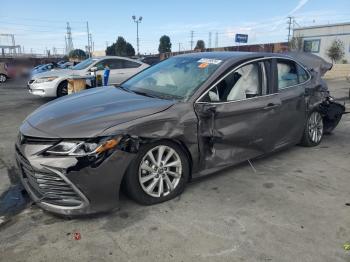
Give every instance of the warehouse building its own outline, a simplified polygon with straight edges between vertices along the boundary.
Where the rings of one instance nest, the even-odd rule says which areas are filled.
[[[343,42],[345,55],[343,59],[344,61],[337,62],[350,62],[350,22],[347,23],[343,23],[322,25],[305,27],[295,28],[293,31],[293,37],[300,37],[302,40],[302,46],[303,50],[307,52],[311,52],[331,62],[331,61],[327,55],[327,51],[330,46],[335,39],[339,39]]]

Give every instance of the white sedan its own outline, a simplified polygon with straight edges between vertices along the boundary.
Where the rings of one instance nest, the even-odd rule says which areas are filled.
[[[31,94],[45,97],[59,97],[67,94],[68,87],[68,83],[67,79],[73,76],[90,76],[92,71],[97,69],[97,74],[103,74],[105,66],[109,67],[110,71],[108,84],[113,85],[117,85],[139,72],[150,66],[142,62],[123,57],[111,56],[106,56],[104,57],[90,58],[83,61],[70,69],[55,70],[38,74],[32,76],[28,83],[29,91]],[[91,83],[87,79],[87,84],[91,86]]]

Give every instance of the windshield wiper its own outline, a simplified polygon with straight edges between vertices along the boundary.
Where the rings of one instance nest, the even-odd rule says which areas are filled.
[[[121,85],[116,85],[116,87],[121,89],[127,92],[131,93],[134,92],[129,89]]]
[[[138,91],[133,91],[135,90],[131,91],[137,94],[149,97],[156,98],[160,98],[154,95],[152,95],[146,92]]]

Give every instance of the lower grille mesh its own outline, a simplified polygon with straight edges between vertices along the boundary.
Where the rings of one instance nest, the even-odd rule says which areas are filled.
[[[83,200],[70,184],[65,181],[61,176],[53,172],[39,172],[34,170],[18,149],[16,149],[17,157],[19,164],[21,168],[22,174],[24,180],[30,188],[32,192],[36,195],[36,197],[47,203],[59,206],[68,207],[77,207],[83,204]]]

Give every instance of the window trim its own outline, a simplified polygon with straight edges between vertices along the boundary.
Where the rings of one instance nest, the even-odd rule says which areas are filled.
[[[240,102],[249,100],[253,99],[262,98],[279,94],[278,90],[274,93],[269,94],[256,97],[249,98],[241,100],[230,101],[216,102],[210,102],[200,101],[205,95],[221,81],[225,78],[230,74],[241,67],[250,63],[257,62],[265,60],[276,60],[276,67],[277,65],[277,59],[284,59],[292,61],[301,66],[307,73],[309,77],[308,80],[302,83],[296,85],[290,86],[282,90],[287,90],[290,88],[296,87],[305,84],[311,80],[311,75],[308,69],[303,65],[299,62],[294,59],[289,57],[277,56],[270,56],[268,57],[258,58],[247,61],[235,67],[223,76],[216,81],[208,88],[195,100],[194,104],[223,104]],[[278,69],[274,68],[273,71],[277,70]],[[274,72],[276,75],[277,76],[277,72]]]
[[[320,51],[321,39],[319,38],[317,39],[304,39],[303,44],[303,51],[309,53],[320,53]],[[313,42],[316,41],[318,42],[318,47],[317,51],[311,51],[313,50],[307,51],[305,51],[305,42]]]

